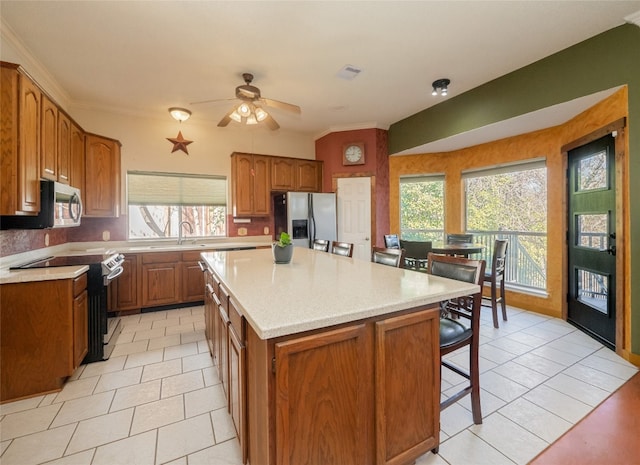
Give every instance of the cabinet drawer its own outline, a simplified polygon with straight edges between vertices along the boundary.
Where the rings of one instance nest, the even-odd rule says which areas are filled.
[[[157,253],[147,253],[143,254],[142,259],[143,264],[164,263],[175,263],[181,261],[181,252],[159,252]]]
[[[229,298],[229,305],[228,314],[231,326],[242,343],[244,345],[245,335],[245,329],[244,318],[238,310],[235,302],[233,298]]]
[[[73,296],[75,297],[81,294],[87,287],[87,273],[84,273],[84,274],[78,277],[73,280]]]

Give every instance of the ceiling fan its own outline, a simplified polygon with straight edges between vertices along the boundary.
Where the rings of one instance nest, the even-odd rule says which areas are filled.
[[[264,121],[270,129],[275,130],[281,127],[267,111],[262,108],[262,105],[292,112],[292,113],[301,114],[301,110],[299,106],[271,99],[261,97],[260,89],[250,84],[253,80],[254,76],[249,73],[243,73],[242,76],[246,84],[236,87],[235,94],[236,98],[242,101],[240,104],[232,108],[220,121],[217,126],[224,127],[228,125],[231,120],[248,124],[256,124]],[[234,99],[215,99],[196,102],[192,102],[191,105],[231,100]]]

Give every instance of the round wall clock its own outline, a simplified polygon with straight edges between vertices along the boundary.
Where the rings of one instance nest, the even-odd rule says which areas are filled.
[[[357,165],[365,163],[365,156],[364,143],[349,143],[344,146],[343,151],[343,165]]]

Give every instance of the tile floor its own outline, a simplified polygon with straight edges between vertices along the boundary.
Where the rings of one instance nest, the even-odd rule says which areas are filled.
[[[122,465],[200,465],[241,464],[233,426],[227,413],[223,394],[204,339],[204,307],[198,306],[125,317],[123,330],[110,360],[80,367],[61,392],[0,405],[0,464],[7,465],[53,464]],[[442,413],[440,454],[427,453],[417,461],[416,465],[525,464],[594,408],[635,373],[638,369],[565,322],[509,307],[509,321],[496,330],[492,327],[490,312],[483,308],[480,355],[483,425],[473,425],[468,396]],[[442,388],[445,394],[463,379],[443,369]],[[454,353],[451,357],[465,363],[466,354]]]

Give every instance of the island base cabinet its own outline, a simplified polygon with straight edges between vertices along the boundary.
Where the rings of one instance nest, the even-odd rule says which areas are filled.
[[[367,448],[371,435],[369,418],[364,414],[371,406],[370,365],[367,360],[371,352],[365,324],[275,344],[276,362],[276,463],[284,465],[329,463],[333,464],[352,465],[371,463]]]
[[[439,352],[439,308],[429,306],[322,330],[270,340],[261,340],[247,324],[246,360],[247,438],[248,461],[251,465],[322,464],[330,463],[345,464],[408,465],[439,444],[440,359]]]
[[[433,318],[433,311],[429,310],[386,319],[375,324],[376,349],[375,354],[375,392],[383,395],[376,395],[376,439],[377,465],[389,465],[410,463],[417,457],[438,446],[439,442],[439,423],[440,411],[439,406],[440,384],[439,318]]]

